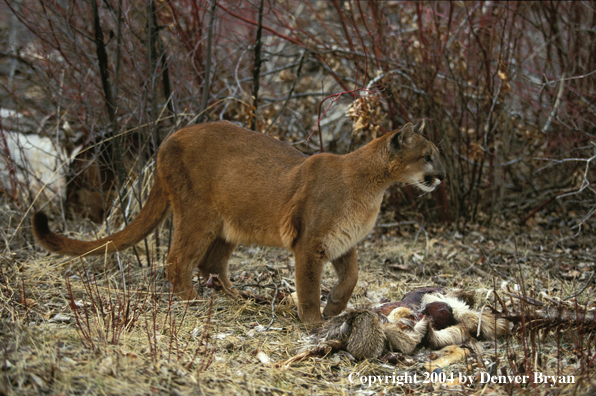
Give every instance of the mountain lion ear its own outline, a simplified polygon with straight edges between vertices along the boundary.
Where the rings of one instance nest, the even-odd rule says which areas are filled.
[[[407,146],[411,141],[414,134],[415,134],[413,124],[409,123],[404,126],[400,132],[395,133],[391,140],[391,146],[394,151],[400,151],[403,145]]]
[[[423,119],[417,123],[414,127],[414,131],[419,134],[423,134],[423,132],[425,125],[425,120]]]

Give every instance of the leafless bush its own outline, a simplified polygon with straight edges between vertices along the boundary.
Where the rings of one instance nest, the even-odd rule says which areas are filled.
[[[380,134],[425,117],[428,136],[442,146],[449,177],[435,193],[418,199],[409,187],[395,187],[388,205],[398,221],[412,208],[425,221],[456,222],[462,229],[470,222],[514,219],[516,224],[532,221],[546,225],[550,220],[534,215],[546,210],[567,224],[592,228],[595,199],[591,185],[595,176],[592,160],[596,126],[596,64],[595,9],[590,2],[314,2],[307,1],[263,2],[263,13],[259,12],[260,1],[178,1],[142,3],[110,0],[89,3],[33,0],[4,1],[27,34],[15,39],[2,55],[17,66],[15,76],[2,76],[5,106],[26,110],[48,134],[66,121],[82,134],[81,141],[90,160],[98,159],[101,177],[95,188],[121,190],[130,168],[143,169],[163,139],[174,130],[200,119],[226,119],[249,125],[290,142],[309,154],[321,149],[343,153]],[[362,97],[372,98],[366,114],[352,107],[351,120],[361,121],[354,134],[346,116],[350,103]],[[568,220],[559,212],[574,208],[579,220]],[[255,60],[258,26],[262,47]],[[321,125],[321,133],[307,140],[317,125]],[[258,98],[252,98],[255,81],[259,81]],[[261,61],[259,78],[252,73]],[[545,169],[544,159],[555,160]]]

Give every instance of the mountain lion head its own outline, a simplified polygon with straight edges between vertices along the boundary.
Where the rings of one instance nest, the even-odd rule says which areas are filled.
[[[401,131],[397,132],[391,137],[390,144],[390,151],[394,157],[393,165],[390,169],[390,173],[398,175],[396,179],[407,184],[414,185],[426,192],[432,192],[441,182],[445,177],[445,172],[439,151],[435,145],[421,134],[424,128],[424,121],[422,121],[415,126],[411,124],[406,124]]]

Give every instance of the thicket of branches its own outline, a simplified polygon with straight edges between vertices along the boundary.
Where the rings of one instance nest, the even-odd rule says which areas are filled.
[[[344,153],[380,134],[426,118],[427,135],[441,146],[449,177],[436,192],[419,199],[410,187],[394,187],[387,202],[397,222],[412,208],[427,221],[457,222],[459,226],[479,220],[487,223],[496,218],[514,219],[520,225],[545,209],[548,213],[573,209],[575,218],[562,218],[568,225],[588,227],[596,207],[594,159],[596,154],[596,7],[590,2],[415,2],[264,0],[237,1],[209,0],[136,1],[122,0],[61,1],[39,0],[5,0],[12,18],[3,33],[2,62],[10,66],[1,78],[2,106],[28,114],[45,134],[66,138],[62,126],[66,120],[74,131],[82,132],[81,142],[114,176],[117,186],[123,186],[130,170],[123,159],[129,157],[139,159],[131,166],[140,171],[150,162],[161,141],[174,130],[191,123],[221,119],[235,121],[290,142],[305,152],[328,151]],[[12,129],[31,132],[21,125],[12,125]]]

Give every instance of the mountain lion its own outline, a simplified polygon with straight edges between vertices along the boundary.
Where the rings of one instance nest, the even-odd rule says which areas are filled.
[[[46,250],[65,255],[102,254],[130,247],[144,238],[161,223],[171,209],[173,213],[174,232],[166,266],[168,279],[173,285],[173,291],[180,299],[194,299],[197,295],[192,283],[192,271],[197,266],[204,279],[216,273],[226,288],[233,288],[228,278],[228,261],[237,243],[284,247],[295,254],[295,277],[298,300],[298,312],[302,321],[308,323],[320,321],[320,283],[324,264],[330,260],[340,280],[330,293],[323,313],[325,317],[335,316],[344,310],[357,282],[358,274],[356,244],[369,233],[375,223],[385,191],[393,182],[410,183],[427,192],[432,191],[446,177],[437,147],[420,134],[423,125],[406,124],[402,130],[387,133],[355,151],[344,155],[321,153],[309,157],[284,142],[224,121],[190,126],[180,130],[164,141],[159,151],[154,185],[144,206],[136,218],[122,230],[107,237],[88,242],[66,238],[49,230],[47,216],[40,211],[32,217],[33,234]]]

